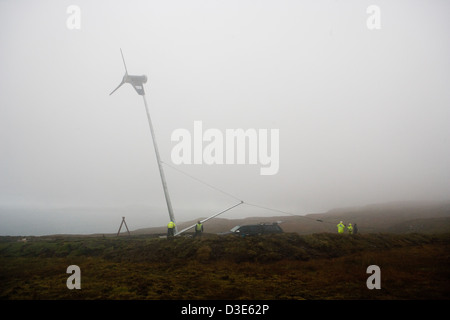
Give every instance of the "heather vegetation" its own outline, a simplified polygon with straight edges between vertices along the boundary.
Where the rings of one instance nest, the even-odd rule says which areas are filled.
[[[147,236],[115,237],[35,237],[19,243],[15,237],[2,237],[0,244],[0,299],[7,299],[450,299],[450,234],[372,234],[342,235],[327,233],[304,235],[286,233],[275,235],[247,237],[205,235],[201,240],[184,237],[168,239]],[[381,270],[381,290],[369,290],[366,285],[368,265],[377,264]],[[69,275],[65,272],[69,265],[78,265],[81,270],[81,290],[69,290],[65,284]]]

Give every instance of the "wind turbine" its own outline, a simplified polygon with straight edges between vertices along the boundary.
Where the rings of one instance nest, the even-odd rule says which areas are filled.
[[[129,75],[127,69],[125,61],[122,50],[120,49],[125,69],[125,75],[124,75],[121,83],[109,94],[111,95],[117,90],[124,84],[127,83],[131,84],[138,94],[142,96],[144,101],[146,111],[151,134],[160,174],[168,210],[170,219],[172,221],[176,224],[172,206],[168,190],[164,172],[157,144],[153,127],[145,94],[144,85],[147,81],[147,76],[145,75],[137,76],[139,75]],[[177,228],[175,224],[175,234],[177,234]]]
[[[122,50],[120,49],[125,69],[125,75],[124,75],[121,83],[109,94],[111,95],[123,85],[123,84],[127,83],[131,84],[138,94],[142,96],[144,101],[146,111],[154,147],[158,165],[166,201],[169,214],[170,220],[176,223],[171,202],[168,190],[164,172],[157,144],[153,127],[147,103],[144,89],[144,85],[147,81],[147,75],[136,76],[138,75],[129,75],[127,69],[125,61]],[[240,202],[205,219],[201,221],[203,223],[244,203],[241,199]],[[174,232],[175,231],[174,235],[179,235],[184,232],[195,226],[195,225],[190,226],[178,232],[176,224]]]
[[[134,75],[128,75],[127,67],[125,61],[123,54],[121,49],[120,49],[125,69],[125,74],[123,77],[122,82],[109,94],[111,95],[117,90],[125,83],[130,83],[134,88],[137,92],[140,95],[144,96],[144,101],[145,99],[145,93],[144,89],[143,84],[147,82],[147,76],[145,75],[138,76]]]

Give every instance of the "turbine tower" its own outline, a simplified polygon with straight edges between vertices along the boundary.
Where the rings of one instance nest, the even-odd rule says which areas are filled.
[[[165,197],[170,219],[172,221],[175,223],[175,234],[178,234],[177,230],[176,223],[171,202],[170,198],[163,168],[157,144],[153,127],[148,106],[144,89],[144,85],[147,81],[147,75],[136,76],[138,75],[129,75],[127,69],[124,57],[121,49],[120,49],[125,69],[125,75],[124,75],[121,83],[109,94],[111,95],[125,83],[131,84],[138,94],[143,97],[145,107],[148,121],[152,138],[158,165],[163,188]]]

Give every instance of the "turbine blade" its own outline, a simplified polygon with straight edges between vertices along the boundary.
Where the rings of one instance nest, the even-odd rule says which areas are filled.
[[[110,94],[111,95],[125,83],[123,80]]]
[[[122,58],[126,72],[127,75],[128,73],[127,68],[123,54],[122,49],[120,49],[122,57]]]

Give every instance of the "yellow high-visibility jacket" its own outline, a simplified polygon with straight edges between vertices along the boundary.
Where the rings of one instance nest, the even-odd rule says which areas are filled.
[[[170,221],[167,226],[169,229],[175,228],[175,223],[172,221]]]
[[[352,234],[353,232],[353,228],[351,224],[349,224],[349,226],[347,228],[349,233]]]

